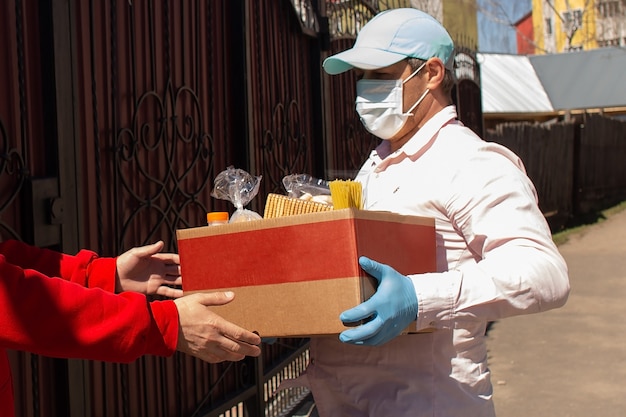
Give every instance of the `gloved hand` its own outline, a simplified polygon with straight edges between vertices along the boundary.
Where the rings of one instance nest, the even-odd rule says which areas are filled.
[[[340,335],[340,340],[346,343],[375,346],[381,345],[400,335],[411,322],[416,320],[418,311],[418,301],[412,281],[388,265],[382,264],[363,256],[359,258],[359,265],[377,280],[379,285],[376,292],[371,298],[357,306],[341,313],[340,318],[345,325],[367,319],[367,322],[357,327],[343,331]]]

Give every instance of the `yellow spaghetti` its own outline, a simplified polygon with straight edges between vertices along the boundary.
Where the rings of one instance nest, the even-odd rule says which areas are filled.
[[[349,180],[335,180],[329,182],[329,186],[333,203],[333,209],[353,208],[362,209],[362,188],[361,183]]]

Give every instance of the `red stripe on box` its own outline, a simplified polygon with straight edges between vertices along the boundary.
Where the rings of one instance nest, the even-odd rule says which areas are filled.
[[[354,276],[359,274],[354,242],[354,234],[351,230],[349,219],[339,221],[305,224],[187,239],[179,241],[179,250],[185,291],[212,289],[291,282],[296,282]]]
[[[248,286],[354,277],[364,274],[358,264],[358,255],[364,255],[391,265],[404,274],[434,271],[435,265],[434,229],[428,226],[351,218],[313,223],[293,225],[210,236],[180,239],[178,243],[183,279],[184,291],[193,291]]]

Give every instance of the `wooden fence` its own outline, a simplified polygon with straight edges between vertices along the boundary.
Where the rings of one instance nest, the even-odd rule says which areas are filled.
[[[559,230],[573,223],[590,216],[594,217],[601,210],[626,199],[626,122],[597,115],[588,115],[576,122],[563,122],[545,125],[527,123],[503,124],[485,133],[485,140],[502,144],[518,154],[525,164],[528,174],[535,184],[538,194],[540,207],[548,219],[553,230]]]

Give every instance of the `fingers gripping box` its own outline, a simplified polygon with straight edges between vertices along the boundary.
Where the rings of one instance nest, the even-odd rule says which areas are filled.
[[[367,256],[376,261],[388,264],[404,275],[436,271],[434,219],[382,212],[347,209],[337,210],[214,226],[177,230],[178,246],[185,293],[232,290],[236,298],[227,305],[210,307],[218,314],[241,327],[257,332],[264,337],[305,337],[340,333],[346,328],[339,319],[340,313],[359,304],[369,298],[375,291],[375,280],[364,272],[358,264],[358,256]]]

